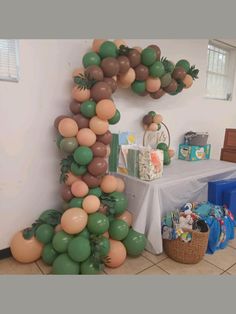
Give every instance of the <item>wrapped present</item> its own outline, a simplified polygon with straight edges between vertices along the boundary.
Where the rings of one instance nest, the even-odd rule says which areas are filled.
[[[163,172],[163,151],[161,150],[156,150],[146,147],[142,147],[139,152],[139,177],[141,180],[150,181],[161,177]]]
[[[195,161],[201,160],[205,160],[210,158],[210,154],[211,146],[212,145],[208,144],[204,146],[193,146],[184,144],[180,144],[179,147],[179,153],[178,158],[182,160]]]

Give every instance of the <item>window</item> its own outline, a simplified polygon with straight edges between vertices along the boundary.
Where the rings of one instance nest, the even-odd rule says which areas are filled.
[[[18,82],[19,80],[19,75],[18,56],[18,43],[16,40],[12,40],[0,39],[0,80],[11,81]]]
[[[232,95],[234,83],[235,70],[236,60],[236,49],[232,46],[216,40],[212,41],[209,41],[208,48],[208,65],[207,69],[206,92],[206,97],[224,100],[232,100]]]

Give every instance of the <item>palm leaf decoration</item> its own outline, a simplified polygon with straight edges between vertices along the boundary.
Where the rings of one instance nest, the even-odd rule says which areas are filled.
[[[74,159],[72,155],[70,155],[66,158],[62,159],[61,164],[60,162],[61,168],[60,183],[61,183],[65,182],[68,176],[68,172],[70,172],[71,165],[74,161]]]
[[[122,45],[121,45],[118,50],[118,55],[122,56],[120,55],[127,56],[129,53],[133,48],[129,48],[128,46]]]
[[[83,89],[91,89],[91,88],[96,82],[96,80],[90,78],[89,75],[85,74],[79,74],[79,75],[74,77],[74,82],[78,87],[80,90]]]
[[[195,66],[194,64],[193,67],[192,65],[187,73],[188,74],[194,79],[192,80],[198,79],[199,69],[196,69]]]

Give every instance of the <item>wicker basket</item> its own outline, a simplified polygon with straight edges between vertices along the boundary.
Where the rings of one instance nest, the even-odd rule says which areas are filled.
[[[186,264],[195,264],[199,262],[204,256],[207,249],[209,232],[201,232],[193,230],[185,229],[182,230],[185,231],[190,232],[192,236],[192,240],[191,241],[186,243],[179,238],[175,240],[169,240],[163,239],[163,245],[165,253],[172,259],[178,262]]]

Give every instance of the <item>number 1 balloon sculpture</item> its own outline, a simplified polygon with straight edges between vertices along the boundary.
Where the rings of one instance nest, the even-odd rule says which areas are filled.
[[[146,237],[132,229],[132,215],[127,210],[127,198],[123,192],[125,188],[123,180],[107,174],[108,165],[107,161],[112,135],[109,130],[109,124],[116,124],[120,119],[120,113],[111,98],[118,86],[122,88],[131,87],[134,92],[142,96],[149,94],[152,98],[157,99],[161,97],[166,93],[174,95],[191,86],[198,73],[197,69],[186,60],[181,60],[175,65],[165,58],[160,58],[161,52],[158,46],[152,45],[144,49],[127,47],[122,40],[109,41],[94,39],[91,51],[85,54],[82,61],[84,67],[74,71],[73,76],[75,85],[72,91],[73,102],[69,105],[73,116],[59,116],[53,124],[58,131],[57,147],[69,155],[61,161],[61,179],[62,184],[61,195],[64,203],[62,212],[52,209],[44,211],[31,227],[19,232],[13,237],[10,246],[13,257],[18,261],[24,263],[33,262],[41,257],[45,263],[52,266],[52,274],[96,274],[100,272],[104,265],[114,268],[119,266],[126,260],[126,255],[137,256],[144,250],[146,243]]]

